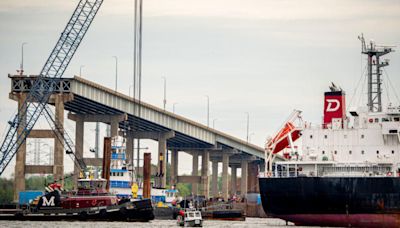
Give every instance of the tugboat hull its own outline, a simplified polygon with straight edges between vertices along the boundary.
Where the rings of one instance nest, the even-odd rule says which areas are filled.
[[[44,221],[62,220],[67,221],[79,220],[84,221],[145,221],[154,220],[154,215],[151,200],[147,199],[146,200],[142,200],[127,202],[119,205],[109,206],[94,207],[71,209],[67,209],[59,207],[55,207],[44,209],[31,209],[27,208],[23,209],[16,209],[11,213],[4,213],[0,214],[0,220],[21,220]]]

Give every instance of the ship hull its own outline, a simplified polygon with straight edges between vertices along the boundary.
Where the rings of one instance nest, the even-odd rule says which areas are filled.
[[[394,177],[295,177],[291,178],[259,178],[262,205],[266,213],[271,216],[295,223],[297,225],[334,226],[377,227],[400,227],[400,178]]]

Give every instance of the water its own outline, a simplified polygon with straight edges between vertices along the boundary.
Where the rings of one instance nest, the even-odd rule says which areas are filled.
[[[78,228],[82,227],[95,228],[120,228],[129,226],[132,227],[145,227],[149,228],[170,227],[178,227],[175,220],[154,220],[146,223],[136,222],[82,222],[78,221],[74,222],[64,221],[0,221],[0,227],[21,228],[36,228],[40,227],[47,228],[62,228],[71,227]],[[278,219],[264,218],[247,218],[246,221],[221,221],[205,220],[202,227],[209,227],[234,228],[247,227],[251,228],[256,227],[281,227],[295,227],[292,225],[286,226],[286,223],[282,220]]]

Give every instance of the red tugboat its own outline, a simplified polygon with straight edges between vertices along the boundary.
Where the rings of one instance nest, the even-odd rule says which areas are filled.
[[[153,209],[150,199],[119,199],[117,196],[109,194],[106,190],[106,179],[82,179],[78,181],[78,191],[72,192],[63,191],[60,184],[54,183],[45,188],[47,193],[39,197],[30,204],[25,206],[14,213],[10,214],[1,214],[0,219],[7,220],[37,220],[41,221],[54,220],[99,220],[122,221],[148,221],[154,219]]]

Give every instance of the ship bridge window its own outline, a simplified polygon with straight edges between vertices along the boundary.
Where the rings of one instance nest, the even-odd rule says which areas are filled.
[[[378,123],[379,121],[379,119],[377,118],[375,118],[375,123]]]
[[[313,135],[310,135],[310,139],[314,138],[313,137]]]
[[[327,139],[327,135],[324,135],[324,138]]]
[[[361,139],[365,139],[363,138],[365,137],[363,133],[361,136]]]
[[[351,149],[349,152],[350,156],[352,153]]]
[[[366,152],[363,150],[362,149],[361,154],[364,154]]]
[[[400,121],[400,117],[395,117],[394,116],[393,121],[398,122]]]
[[[382,122],[389,122],[389,119],[387,118],[382,118]]]

